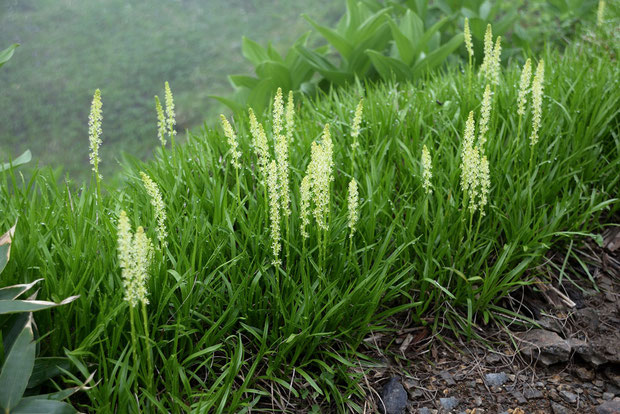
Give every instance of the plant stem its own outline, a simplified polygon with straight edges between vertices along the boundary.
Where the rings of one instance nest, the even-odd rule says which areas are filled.
[[[152,357],[151,352],[150,337],[148,327],[148,317],[146,307],[146,303],[142,302],[142,313],[144,329],[145,341],[147,357],[148,365],[148,369],[147,373],[148,377],[148,388],[151,393],[154,393],[153,384],[154,375]]]
[[[240,207],[241,203],[240,194],[240,190],[239,173],[238,168],[235,168],[236,178],[236,184],[237,196],[238,204]]]
[[[136,332],[134,318],[134,308],[130,306],[130,324],[131,328],[132,346],[134,365],[134,372],[136,376],[134,384],[134,391],[137,396],[138,390],[138,377],[139,379],[138,370],[138,362],[137,347]]]

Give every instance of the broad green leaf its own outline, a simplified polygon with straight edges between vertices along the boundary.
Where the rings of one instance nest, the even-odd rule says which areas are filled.
[[[14,285],[2,288],[0,288],[0,300],[10,300],[15,299],[25,292],[32,288],[32,287],[43,279],[42,278],[36,280],[31,283],[27,284],[22,284]]]
[[[30,315],[29,313],[20,313],[9,316],[2,332],[2,339],[3,353],[6,353],[13,345],[28,322]]]
[[[298,38],[287,52],[286,57],[284,62],[290,69],[294,65],[297,60],[298,62],[299,54],[296,49],[297,45],[305,46],[307,45],[307,41],[312,31],[308,31]]]
[[[272,96],[276,91],[279,84],[277,80],[273,78],[269,77],[268,78],[264,78],[258,83],[256,87],[251,90],[247,100],[247,104],[252,108],[259,114],[263,112],[267,106]]]
[[[388,25],[384,25],[376,35],[368,38],[358,44],[345,70],[346,72],[350,72],[362,77],[366,76],[366,73],[370,67],[371,63],[366,51],[371,50],[382,51],[386,48],[391,37],[390,31]]]
[[[272,45],[270,41],[267,48],[267,53],[270,59],[280,63],[283,63],[284,61],[282,57],[275,49]]]
[[[346,39],[334,30],[329,28],[325,26],[321,26],[313,20],[306,14],[302,14],[302,18],[303,17],[337,50],[344,58],[348,59],[351,54],[353,50],[353,45]]]
[[[16,158],[10,162],[0,165],[0,172],[7,170],[12,167],[16,167],[27,163],[31,161],[32,157],[31,151],[30,150],[26,150],[26,151]]]
[[[389,9],[385,8],[377,12],[369,17],[359,26],[355,32],[355,37],[352,43],[358,43],[366,39],[376,36],[376,33],[386,25],[386,16]]]
[[[209,97],[217,100],[222,103],[228,107],[234,112],[239,112],[243,111],[245,106],[241,103],[229,98],[213,95],[209,95]]]
[[[375,51],[370,50],[366,52],[370,58],[374,67],[383,79],[388,80],[393,78],[399,81],[411,79],[412,75],[412,71],[410,67],[400,60],[385,56]]]
[[[229,80],[234,88],[239,88],[243,87],[251,89],[257,85],[260,80],[252,76],[244,75],[229,75]]]
[[[291,50],[288,55],[295,55],[295,60],[289,65],[289,69],[291,80],[292,85],[291,89],[296,90],[300,89],[301,84],[310,80],[315,72],[313,68],[304,58],[300,56],[298,50]]]
[[[72,406],[64,402],[44,399],[26,399],[11,411],[11,414],[73,414],[77,412]]]
[[[338,69],[323,56],[315,51],[301,45],[300,45],[295,48],[303,58],[313,67],[317,70],[323,70],[334,71]]]
[[[72,302],[80,296],[71,296],[58,303],[48,301],[30,300],[0,300],[0,314],[8,314],[26,312],[32,312],[55,307],[64,305]]]
[[[266,60],[269,60],[269,56],[263,47],[254,41],[244,36],[242,39],[242,52],[243,56],[255,65],[259,64]]]
[[[415,43],[417,39],[422,37],[424,33],[424,23],[412,10],[408,10],[402,18],[399,24],[399,27],[403,34],[409,38],[411,43]]]
[[[290,90],[291,78],[289,73],[289,69],[281,63],[274,61],[266,61],[256,66],[255,70],[260,79],[270,78],[274,80],[284,91]],[[254,86],[258,88],[258,85]]]
[[[7,412],[12,412],[12,409],[17,406],[22,397],[28,383],[34,364],[36,345],[34,341],[33,326],[33,317],[30,313],[28,320],[8,353],[0,374],[0,408]]]
[[[16,226],[16,224],[0,237],[0,272],[1,274],[8,262],[10,257],[10,250]]]
[[[405,35],[391,18],[388,21],[392,34],[395,43],[400,57],[403,62],[408,65],[412,63],[413,59],[413,54],[414,48],[409,36]]]
[[[20,44],[14,44],[0,52],[0,67],[8,61],[12,56],[15,50],[19,45]]]
[[[426,71],[434,68],[444,63],[447,57],[457,49],[463,42],[463,34],[461,33],[456,35],[446,43],[428,55],[414,66],[413,71],[414,76],[419,76]]]
[[[417,40],[413,54],[414,56],[414,63],[419,56],[422,51],[428,50],[427,47],[430,40],[432,36],[446,24],[449,20],[449,18],[445,17],[439,21],[426,31],[422,37],[418,40]]]
[[[355,0],[346,0],[346,12],[344,17],[347,30],[347,36],[356,28],[361,24],[362,20],[360,13],[360,10],[357,5]]]

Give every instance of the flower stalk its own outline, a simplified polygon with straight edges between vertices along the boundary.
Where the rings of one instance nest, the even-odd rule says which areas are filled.
[[[102,142],[101,138],[102,132],[102,108],[101,93],[99,89],[96,89],[92,100],[88,123],[89,129],[89,135],[90,153],[89,158],[93,170],[96,183],[96,191],[98,201],[101,197],[100,184],[102,178],[99,171],[99,162],[100,164],[99,149]]]

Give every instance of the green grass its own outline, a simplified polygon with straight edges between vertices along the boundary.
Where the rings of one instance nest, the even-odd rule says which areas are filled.
[[[95,89],[102,89],[105,122],[104,136],[109,145],[103,148],[102,174],[110,177],[117,168],[123,150],[143,159],[151,153],[150,139],[156,135],[154,94],[162,97],[164,81],[169,80],[176,99],[179,131],[196,127],[222,109],[215,100],[208,98],[210,94],[226,95],[232,90],[227,79],[228,74],[246,72],[250,68],[241,55],[241,38],[244,34],[263,44],[272,41],[276,50],[283,51],[298,36],[311,28],[299,15],[309,10],[312,16],[321,20],[335,21],[345,8],[341,2],[321,0],[299,3],[282,0],[218,0],[206,2],[197,0],[181,1],[157,0],[128,3],[122,0],[88,1],[54,0],[9,0],[4,2],[0,20],[0,50],[16,42],[21,44],[13,58],[0,72],[0,151],[3,163],[10,154],[17,155],[30,148],[40,164],[63,169],[75,179],[87,179],[88,154],[86,145],[88,108]]]
[[[86,370],[97,370],[97,385],[72,401],[83,411],[102,413],[118,411],[137,412],[137,401],[144,412],[236,412],[284,410],[274,405],[273,392],[294,403],[284,411],[300,413],[316,403],[326,412],[362,411],[363,379],[351,369],[356,363],[358,345],[367,333],[384,329],[386,317],[407,311],[413,323],[450,328],[456,335],[475,336],[488,320],[499,323],[510,314],[499,303],[512,290],[531,281],[549,248],[575,233],[595,233],[600,230],[600,216],[617,214],[620,160],[617,43],[599,33],[569,46],[563,53],[548,49],[543,56],[546,62],[545,95],[539,144],[532,150],[529,145],[530,116],[528,112],[521,135],[517,136],[516,96],[521,66],[511,61],[494,93],[490,133],[487,145],[492,185],[485,217],[464,210],[460,179],[460,145],[468,111],[474,110],[477,118],[484,86],[475,77],[470,92],[466,75],[455,67],[416,83],[363,85],[330,93],[315,101],[300,99],[294,141],[290,147],[292,203],[289,244],[292,259],[279,269],[272,265],[268,217],[244,115],[234,117],[244,164],[237,184],[234,170],[230,165],[226,140],[219,129],[190,135],[186,144],[156,152],[154,161],[131,160],[123,167],[124,185],[104,188],[104,197],[98,206],[93,185],[74,190],[45,168],[26,179],[16,170],[4,174],[0,197],[4,230],[19,218],[10,262],[2,277],[7,284],[45,277],[41,296],[55,300],[79,293],[77,302],[36,317],[41,332],[51,332],[42,344],[44,355],[58,355],[68,348]],[[148,339],[140,331],[139,370],[133,369],[128,305],[124,302],[116,249],[116,221],[121,208],[127,211],[133,226],[143,225],[155,240],[154,214],[138,172],[145,171],[160,187],[167,207],[168,247],[155,255],[149,282]],[[326,262],[318,265],[317,233],[313,226],[305,257],[299,232],[298,187],[309,160],[311,142],[319,138],[325,122],[331,125],[335,157]],[[360,183],[360,220],[349,256],[346,193],[351,176]],[[366,99],[356,165],[350,164],[350,124],[359,98]],[[426,196],[422,188],[420,158],[423,144],[428,146],[433,160],[433,194]],[[148,391],[146,340],[150,342],[155,365],[154,391]]]

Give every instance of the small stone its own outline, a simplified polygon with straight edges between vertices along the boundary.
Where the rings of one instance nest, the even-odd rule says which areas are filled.
[[[513,390],[511,393],[512,396],[516,399],[519,404],[523,405],[527,403],[527,400],[521,392],[517,390]]]
[[[494,364],[500,362],[502,358],[498,354],[494,353],[491,353],[485,357],[486,361],[490,364]]]
[[[569,391],[563,390],[559,392],[560,396],[566,401],[571,404],[574,404],[577,400],[577,395]]]
[[[504,383],[508,381],[508,377],[505,372],[502,372],[498,373],[490,373],[485,375],[485,381],[489,387],[501,387]]]
[[[453,397],[448,397],[450,398],[440,398],[440,402],[445,411],[450,411],[457,407],[458,406],[460,402],[457,398]]]
[[[432,412],[429,408],[425,407],[421,408],[418,411],[419,414],[431,414]]]
[[[529,388],[525,390],[524,391],[524,395],[528,400],[535,399],[539,399],[543,398],[543,396],[542,392],[537,389],[533,388]]]
[[[595,380],[591,382],[596,386],[600,388],[603,388],[605,384],[604,381],[600,380]]]
[[[603,400],[608,401],[613,399],[615,395],[614,394],[609,392],[606,392],[602,394],[602,396]]]
[[[406,407],[408,400],[406,391],[400,382],[400,377],[392,377],[388,383],[383,388],[381,394],[381,400],[378,405],[380,413],[389,414],[403,414]]]
[[[475,403],[476,407],[480,407],[482,405],[483,401],[481,397],[479,396],[475,396],[474,399],[474,405]],[[477,411],[479,411],[478,409]]]
[[[610,400],[612,401],[607,401],[597,407],[596,410],[597,414],[616,414],[620,413],[620,400]]]
[[[445,381],[448,386],[452,386],[456,385],[456,383],[450,373],[446,371],[444,371],[440,373],[441,378]]]
[[[585,381],[590,381],[595,378],[594,377],[594,372],[591,370],[584,367],[575,367],[573,370],[573,374],[577,376],[580,380]]]
[[[531,358],[538,360],[546,366],[561,362],[566,362],[569,358],[571,348],[568,342],[560,337],[557,333],[541,329],[533,329],[519,336],[520,342],[520,351],[525,355]]]
[[[552,402],[551,407],[554,414],[569,414],[572,412],[562,405],[554,402]]]
[[[415,400],[419,398],[423,397],[424,394],[422,390],[418,389],[410,389],[409,392],[409,396],[411,400]]]
[[[620,395],[620,389],[614,385],[609,383],[606,383],[605,386],[605,391],[614,394],[614,396]]]

